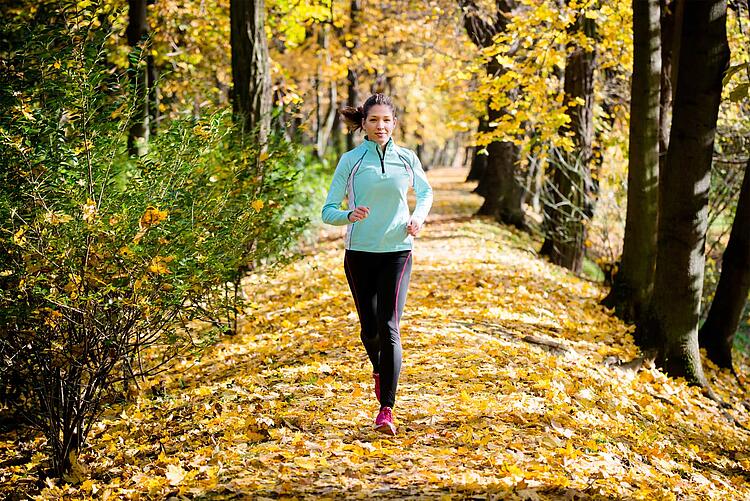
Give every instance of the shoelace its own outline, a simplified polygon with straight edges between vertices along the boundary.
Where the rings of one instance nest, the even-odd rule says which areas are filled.
[[[388,407],[384,407],[380,412],[380,416],[381,416],[383,421],[393,422],[392,421],[392,412],[390,408]]]

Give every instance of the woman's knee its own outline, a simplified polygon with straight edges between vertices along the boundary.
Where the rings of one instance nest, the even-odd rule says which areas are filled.
[[[390,326],[386,326],[386,327],[379,329],[379,335],[381,339],[387,344],[394,345],[400,345],[400,331]]]
[[[361,329],[360,333],[360,337],[363,341],[368,342],[377,341],[379,338],[379,334],[378,330],[374,329]]]

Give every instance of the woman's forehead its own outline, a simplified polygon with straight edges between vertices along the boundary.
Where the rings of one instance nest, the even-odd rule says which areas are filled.
[[[370,107],[367,113],[368,117],[374,116],[378,117],[393,116],[393,110],[389,106],[383,105],[375,105]]]

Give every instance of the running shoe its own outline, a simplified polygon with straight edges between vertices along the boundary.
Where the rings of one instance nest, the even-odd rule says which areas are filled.
[[[396,434],[396,429],[395,425],[393,421],[392,410],[390,407],[383,407],[380,411],[376,419],[375,424],[375,430],[388,435],[392,435],[392,436]]]
[[[378,373],[373,373],[374,383],[374,389],[377,400],[380,402],[380,377]]]

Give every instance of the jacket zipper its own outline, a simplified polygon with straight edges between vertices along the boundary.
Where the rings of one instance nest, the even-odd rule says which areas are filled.
[[[377,143],[375,146],[380,160],[381,166],[381,173],[385,175],[384,162],[384,158],[388,143],[386,143],[383,148],[383,154],[381,157],[380,152],[380,151],[377,146]]]

